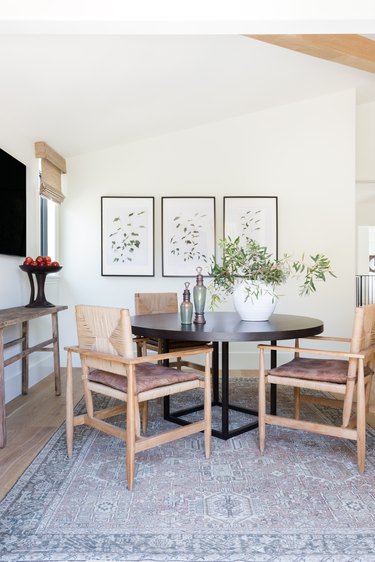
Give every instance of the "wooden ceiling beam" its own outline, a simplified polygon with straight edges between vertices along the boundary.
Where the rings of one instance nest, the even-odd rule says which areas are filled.
[[[375,73],[375,42],[369,38],[359,35],[350,34],[322,35],[307,34],[303,35],[245,35],[248,37],[313,56],[369,72]]]

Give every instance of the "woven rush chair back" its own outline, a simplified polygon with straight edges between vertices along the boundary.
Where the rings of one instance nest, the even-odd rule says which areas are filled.
[[[375,345],[375,305],[365,305],[355,309],[350,350],[351,354],[360,354],[362,350],[368,349]],[[358,377],[358,359],[349,356],[348,363],[348,370],[346,388],[343,407],[343,427],[347,427],[349,423],[352,414],[354,395]],[[370,373],[374,371],[375,363],[375,358],[374,354],[368,354],[363,363],[364,372],[364,376],[367,376],[366,391],[366,411],[369,412],[369,403],[372,380]]]
[[[211,397],[210,358],[212,347],[202,345],[188,351],[182,351],[138,357],[134,352],[131,322],[129,310],[85,305],[76,305],[76,317],[79,346],[65,347],[67,354],[66,433],[68,457],[72,457],[75,426],[84,424],[126,441],[126,469],[128,489],[132,490],[135,473],[135,457],[136,453],[198,433],[204,433],[204,450],[207,459],[210,455],[211,445]],[[203,393],[203,418],[173,429],[169,427],[161,433],[146,436],[147,423],[147,405],[148,401],[188,391],[199,388]],[[72,353],[78,353],[81,361],[86,414],[74,415]],[[205,360],[204,377],[196,372],[187,372],[162,365],[163,360],[169,361],[185,355],[203,355]],[[96,410],[95,406],[94,393],[117,399],[116,405]],[[121,425],[106,421],[114,416],[126,414],[126,429]],[[143,409],[142,426],[144,432],[141,436],[140,405]]]
[[[99,307],[87,305],[78,305],[76,308],[76,319],[78,342],[80,348],[113,355],[117,355],[130,358],[134,356],[134,350],[129,311],[110,307]],[[107,363],[100,359],[90,357],[90,367],[101,369],[106,367]],[[118,364],[113,367],[121,373],[125,373],[124,365]]]
[[[358,353],[361,349],[365,349],[375,344],[375,304],[356,307],[353,327],[351,349],[351,353]]]
[[[135,293],[135,311],[137,315],[165,313],[178,313],[179,310],[178,305],[177,293],[169,292],[164,292],[160,293]],[[194,348],[198,346],[202,346],[202,343],[198,343],[191,341],[169,340],[169,350],[185,350],[189,348]],[[177,366],[178,368],[187,367],[204,372],[204,366],[198,363],[187,360],[182,360],[178,356],[177,359],[171,366]],[[162,349],[162,339],[154,340],[149,337],[146,345],[147,349],[161,353]],[[142,356],[142,342],[138,340],[137,347],[137,352],[138,356]]]
[[[169,292],[163,293],[135,293],[135,311],[136,315],[152,314],[159,313],[174,313],[178,312],[178,304],[177,293]]]
[[[267,424],[280,426],[355,440],[357,444],[357,459],[359,472],[363,472],[365,467],[366,413],[375,410],[369,403],[375,364],[375,304],[357,307],[355,311],[351,338],[317,336],[307,339],[332,344],[336,342],[341,346],[346,343],[350,350],[318,348],[302,347],[297,339],[294,348],[283,345],[270,345],[260,344],[259,399],[259,439],[261,453],[265,447],[265,430]],[[277,415],[271,415],[266,412],[266,396],[265,389],[266,383],[294,387],[294,417],[288,418]],[[304,402],[342,409],[342,423],[340,427],[327,423],[316,423],[300,419],[301,406]],[[294,352],[294,359],[284,364],[266,371],[263,353],[267,350]],[[323,396],[309,391],[319,391],[326,394]]]
[[[367,306],[356,307],[354,316],[351,341],[350,346],[350,353],[357,354],[375,344],[375,305],[365,305]],[[358,359],[349,356],[348,363],[348,370],[346,388],[343,407],[343,427],[348,427],[352,413],[355,388],[358,376]],[[374,369],[374,355],[369,355],[364,362],[365,374]],[[367,386],[368,396],[365,397],[367,401],[366,408],[368,411],[368,404],[371,385],[371,379]]]

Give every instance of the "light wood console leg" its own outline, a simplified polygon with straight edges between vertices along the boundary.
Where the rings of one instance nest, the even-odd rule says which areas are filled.
[[[54,363],[55,385],[55,394],[59,396],[61,393],[61,382],[60,367],[59,344],[58,319],[57,313],[52,313],[52,335],[54,340],[53,347]]]
[[[74,418],[73,392],[72,367],[72,360],[71,353],[69,350],[67,357],[67,363],[66,386],[66,435],[67,451],[69,458],[72,456],[73,448]]]
[[[22,394],[25,395],[28,393],[29,383],[29,357],[30,356],[26,355],[22,357]],[[29,346],[29,324],[27,320],[22,323],[22,352],[27,351]]]

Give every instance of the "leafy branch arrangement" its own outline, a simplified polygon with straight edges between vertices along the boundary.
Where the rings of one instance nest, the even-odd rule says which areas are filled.
[[[182,256],[184,262],[190,261],[196,259],[203,261],[207,263],[208,259],[206,255],[199,250],[199,241],[203,226],[200,222],[207,216],[204,214],[199,214],[198,212],[194,214],[193,218],[188,218],[184,220],[181,220],[181,216],[174,217],[173,221],[176,232],[177,233],[172,235],[169,241],[171,246],[170,253],[175,256]]]
[[[128,213],[126,219],[126,224],[122,226],[120,216],[116,216],[113,220],[114,226],[116,228],[109,236],[111,239],[111,249],[114,254],[113,261],[115,263],[120,262],[124,263],[127,261],[131,262],[135,251],[139,249],[141,245],[140,234],[137,230],[140,229],[145,229],[145,225],[140,223],[141,222],[140,217],[145,214],[145,210],[137,212],[133,211]]]
[[[243,280],[255,282],[246,286],[247,298],[258,299],[264,292],[271,294],[276,298],[275,287],[284,283],[289,277],[302,278],[302,283],[299,288],[299,295],[308,295],[316,290],[316,281],[326,281],[327,275],[335,276],[331,269],[330,260],[323,254],[310,255],[309,262],[305,261],[304,256],[299,260],[292,260],[290,256],[285,255],[280,259],[274,258],[268,251],[266,247],[262,246],[254,239],[246,237],[241,241],[240,235],[234,239],[228,236],[218,242],[223,252],[221,262],[217,261],[215,255],[211,259],[211,269],[208,275],[213,279],[208,287],[211,294],[211,309],[215,308],[228,297]]]

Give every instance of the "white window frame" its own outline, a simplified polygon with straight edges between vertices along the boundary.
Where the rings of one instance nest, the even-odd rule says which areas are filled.
[[[59,228],[59,210],[60,206],[52,201],[43,197],[40,197],[40,255],[49,255],[53,261],[59,261],[59,240],[58,236]]]

